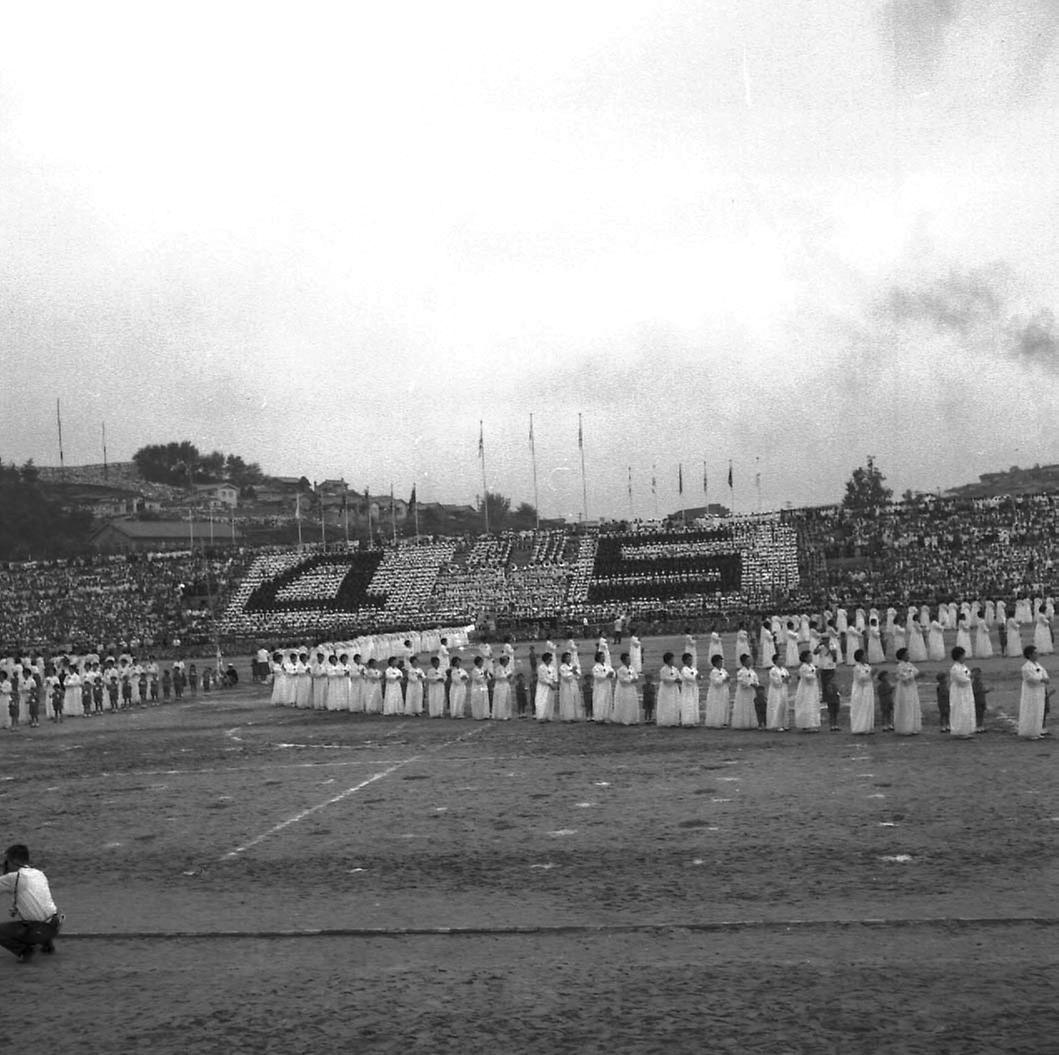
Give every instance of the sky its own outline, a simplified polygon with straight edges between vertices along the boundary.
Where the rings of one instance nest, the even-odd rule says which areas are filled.
[[[1049,0],[714,0],[237,4],[11,5],[0,40],[0,458],[57,465],[55,399],[61,399],[66,464],[99,462],[104,421],[110,460],[127,460],[140,445],[183,439],[259,462],[270,474],[345,478],[354,488],[471,503],[482,490],[481,429],[486,486],[520,501],[534,501],[528,426],[533,413],[540,513],[577,518],[583,506],[577,414],[582,414],[588,517],[650,516],[704,499],[747,510],[838,501],[851,471],[872,454],[894,490],[947,488],[1009,466],[1059,461],[1059,9]]]

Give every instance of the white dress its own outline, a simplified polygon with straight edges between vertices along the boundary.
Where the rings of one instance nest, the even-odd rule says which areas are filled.
[[[704,726],[711,728],[723,728],[728,724],[730,704],[728,685],[730,674],[722,668],[712,667],[709,673],[709,686],[706,699]]]
[[[509,662],[508,664],[498,663],[494,670],[494,681],[492,705],[492,719],[497,720],[510,720],[513,716],[511,697],[511,684],[512,670]]]
[[[401,715],[404,710],[404,702],[401,683],[402,675],[400,669],[396,667],[386,667],[383,673],[386,683],[383,706],[383,715]]]
[[[417,665],[410,665],[406,668],[407,682],[405,697],[405,714],[415,716],[421,715],[423,711],[423,687],[424,671]]]
[[[851,666],[856,666],[855,653],[863,647],[863,636],[857,628],[853,627],[849,627],[846,633],[846,665]]]
[[[614,687],[614,670],[604,663],[596,663],[593,667],[592,720],[596,722],[606,722],[611,720],[613,707]]]
[[[723,662],[724,656],[723,643],[720,634],[711,631],[708,655],[708,662],[712,664],[712,660],[715,655],[720,655]]]
[[[366,709],[368,685],[365,675],[365,667],[358,662],[352,660],[349,665],[350,687],[350,710],[355,713],[363,713]]]
[[[534,703],[535,719],[539,721],[553,721],[557,719],[556,692],[558,684],[557,675],[551,666],[542,661],[538,666],[538,676]]]
[[[680,723],[685,726],[695,726],[700,724],[700,706],[699,677],[697,668],[693,666],[683,666],[680,671],[681,686],[680,693]]]
[[[467,717],[468,713],[467,702],[467,693],[468,673],[460,667],[452,667],[450,671],[449,708],[450,718],[461,719]]]
[[[758,724],[754,705],[755,691],[759,684],[757,672],[749,667],[740,667],[736,674],[737,684],[734,696],[730,725],[734,729],[756,729]]]
[[[432,665],[424,671],[427,684],[427,708],[429,717],[434,718],[443,717],[445,712],[445,671]]]
[[[1020,625],[1014,617],[1010,617],[1005,622],[1007,634],[1004,652],[1005,656],[1011,658],[1022,658],[1023,652],[1023,645],[1021,637],[1021,630]]]
[[[474,664],[469,671],[470,684],[469,697],[471,717],[477,720],[484,720],[490,718],[490,711],[487,676],[483,660],[483,665]]]
[[[735,654],[734,663],[739,664],[741,655],[751,655],[749,635],[746,630],[739,630],[736,635],[735,648]]]
[[[785,667],[773,665],[768,672],[769,682],[767,693],[766,728],[775,731],[784,731],[787,727],[787,715],[788,703],[787,682],[789,678],[789,672]]]
[[[801,664],[798,671],[799,678],[794,701],[795,727],[801,730],[820,729],[820,689],[817,668],[811,664]]]
[[[881,663],[885,661],[885,656],[882,645],[881,632],[877,624],[873,625],[869,625],[867,632],[867,659],[869,663]]]
[[[690,653],[692,657],[692,666],[698,666],[697,643],[694,635],[685,635],[684,642],[683,653]]]
[[[1039,655],[1048,655],[1054,653],[1054,645],[1052,640],[1050,620],[1044,612],[1039,612],[1035,619],[1034,645]]]
[[[935,661],[943,661],[946,655],[943,629],[939,620],[932,620],[928,640],[928,647],[925,654],[920,656],[912,655],[912,649],[909,650],[909,658],[914,662],[921,662],[928,659]]]
[[[382,684],[383,672],[377,668],[367,667],[364,673],[366,687],[365,712],[372,714],[381,714],[383,709]]]
[[[1021,670],[1022,683],[1019,707],[1017,732],[1020,737],[1035,739],[1041,737],[1044,715],[1046,685],[1049,680],[1048,672],[1039,664],[1031,660],[1027,660]]]
[[[989,628],[984,619],[978,622],[975,632],[974,650],[976,658],[992,658],[993,652]]]
[[[916,679],[919,672],[911,662],[903,661],[898,663],[896,673],[896,683],[894,693],[894,732],[899,735],[914,735],[920,733],[922,726],[922,715]]]
[[[656,697],[655,716],[655,722],[657,726],[680,726],[681,713],[680,704],[680,672],[674,667],[665,664],[660,670]]]
[[[799,661],[799,643],[797,630],[789,626],[785,632],[786,649],[785,652],[785,666],[790,667],[797,665]]]
[[[775,655],[775,650],[774,637],[771,631],[763,625],[759,637],[759,649],[758,666],[767,667],[771,666]],[[737,656],[736,660],[741,663],[741,656]]]
[[[630,669],[638,675],[642,672],[643,657],[642,648],[642,644],[639,638],[634,635],[630,639],[629,653],[630,659]]]
[[[866,734],[874,731],[875,709],[875,694],[871,667],[861,662],[854,666],[850,703],[851,733],[856,734]]]
[[[636,686],[639,674],[631,665],[630,655],[630,666],[620,666],[617,671],[617,682],[611,719],[612,723],[628,725],[638,724],[641,719],[639,698]]]
[[[950,731],[953,736],[961,737],[972,737],[976,729],[976,721],[971,672],[963,663],[954,663],[950,671]]]
[[[974,652],[969,629],[966,620],[961,620],[958,625],[955,644],[964,650],[966,658],[973,658]]]
[[[583,698],[581,692],[581,687],[574,668],[569,664],[561,664],[559,668],[559,720],[564,721],[580,721],[582,717]]]

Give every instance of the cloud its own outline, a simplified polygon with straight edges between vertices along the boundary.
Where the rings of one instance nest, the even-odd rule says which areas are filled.
[[[956,0],[890,0],[884,10],[884,35],[893,48],[895,71],[899,84],[913,90],[925,87],[932,81],[946,44],[946,37],[958,14]]]
[[[1024,325],[1015,324],[1009,331],[1015,355],[1028,362],[1050,368],[1054,370],[1059,369],[1059,335],[1056,331],[1056,321],[1054,313],[1048,309],[1043,309]]]
[[[925,322],[944,332],[968,335],[987,325],[995,325],[1003,310],[1006,297],[1005,288],[1010,278],[1008,269],[999,264],[965,271],[950,270],[947,274],[920,285],[899,285],[892,287],[885,296],[882,306],[883,314],[898,322]]]

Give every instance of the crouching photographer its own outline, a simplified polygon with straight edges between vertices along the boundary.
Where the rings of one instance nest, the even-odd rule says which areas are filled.
[[[31,866],[28,848],[21,844],[14,844],[5,851],[0,879],[0,911],[10,918],[0,923],[0,946],[12,952],[20,963],[28,961],[38,947],[46,954],[55,952],[54,941],[63,919],[52,898],[47,878],[43,872]]]

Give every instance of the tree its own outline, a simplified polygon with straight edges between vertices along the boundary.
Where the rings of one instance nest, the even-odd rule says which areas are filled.
[[[132,457],[141,476],[149,482],[169,484],[177,486],[186,486],[192,480],[201,457],[198,448],[188,440],[163,444],[148,445],[139,449]]]
[[[0,507],[5,512],[0,521],[0,560],[25,560],[71,556],[81,552],[85,549],[92,522],[89,513],[81,511],[69,511],[47,497],[39,484],[37,471],[30,462],[20,469],[0,464]]]
[[[846,484],[846,492],[841,505],[848,510],[857,511],[873,510],[890,503],[893,495],[892,489],[885,487],[885,477],[875,464],[873,456],[869,455],[865,466],[859,467],[854,470],[850,479]]]
[[[484,498],[490,532],[502,531],[506,527],[511,504],[511,499],[501,494],[487,491]],[[480,497],[477,506],[479,513],[483,513],[483,503]]]
[[[516,530],[531,530],[535,528],[537,523],[537,511],[534,505],[528,502],[522,502],[511,515],[510,520],[510,526]]]

